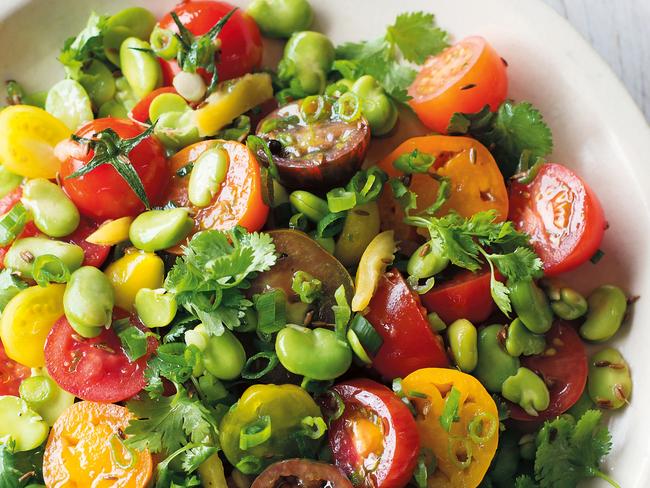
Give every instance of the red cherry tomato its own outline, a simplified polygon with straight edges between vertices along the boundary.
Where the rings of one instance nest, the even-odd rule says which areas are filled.
[[[607,225],[602,207],[595,194],[586,183],[571,170],[559,164],[546,164],[540,170],[533,182],[528,185],[514,183],[510,190],[510,207],[509,220],[513,221],[517,229],[527,233],[531,236],[531,242],[536,252],[543,261],[545,275],[552,276],[571,270],[591,258],[599,248]]]
[[[98,225],[82,218],[75,232],[62,239],[79,246],[84,250],[84,257],[83,266],[89,266],[100,267],[106,260],[111,250],[111,246],[99,245],[88,242],[85,239],[94,232],[98,227]]]
[[[22,187],[19,186],[0,199],[0,216],[4,215],[12,209],[20,200],[22,196]],[[37,236],[40,233],[33,222],[29,220],[26,224],[24,228],[18,237],[21,238]],[[4,268],[4,257],[13,243],[10,243],[5,246],[0,247],[0,269]]]
[[[488,104],[494,112],[507,96],[508,82],[505,63],[485,39],[476,36],[466,38],[438,54],[427,59],[407,92],[412,98],[409,103],[425,126],[436,132],[446,133],[451,117],[455,112],[475,113],[479,111]]]
[[[422,303],[429,312],[436,312],[443,321],[448,324],[462,318],[466,319],[473,323],[479,323],[485,321],[490,316],[494,309],[494,302],[491,295],[490,286],[490,273],[489,268],[476,273],[466,270],[459,270],[449,281],[445,281],[435,285],[433,289],[421,296]]]
[[[55,152],[62,162],[60,174],[63,188],[82,214],[94,220],[98,221],[136,215],[145,209],[144,205],[125,181],[112,166],[105,164],[82,176],[68,179],[69,176],[90,162],[94,155],[94,151],[81,144],[68,140],[58,145]],[[148,198],[152,205],[159,203],[171,178],[162,144],[152,136],[141,141],[130,153],[128,158],[141,180]],[[122,138],[132,138],[142,133],[144,128],[132,121],[104,117],[85,124],[75,134],[80,137],[90,138],[96,133],[109,128],[113,130]]]
[[[342,416],[331,423],[329,430],[329,442],[335,465],[350,477],[362,480],[356,487],[371,488],[403,488],[408,482],[416,466],[420,442],[416,424],[412,414],[403,402],[387,387],[368,379],[358,379],[336,385],[333,389],[343,400],[345,407]]]
[[[514,420],[535,421],[541,421],[554,418],[566,411],[577,402],[584,390],[587,380],[588,366],[585,346],[573,327],[559,320],[546,335],[547,347],[545,352],[540,355],[525,357],[521,357],[521,365],[537,373],[543,378],[549,389],[550,397],[550,404],[548,409],[541,411],[537,417],[530,416],[517,405],[510,404],[511,416]]]
[[[242,76],[260,67],[263,53],[261,36],[258,28],[254,20],[242,10],[237,10],[228,21],[217,38],[222,42],[217,67],[219,82]],[[196,36],[204,35],[223,17],[235,7],[227,2],[207,1],[182,2],[174,10],[183,25]],[[175,74],[179,72],[180,68],[175,60],[169,61],[161,60],[165,85],[170,85]],[[178,33],[178,28],[168,13],[159,22],[160,27]],[[201,68],[199,71],[208,84],[212,76]]]
[[[90,339],[80,337],[72,328],[64,315],[56,322],[48,335],[45,346],[46,367],[51,376],[61,388],[84,400],[110,403],[125,400],[137,394],[146,384],[144,373],[149,356],[154,352],[158,344],[152,336],[148,338],[148,347],[145,355],[134,362],[130,361],[122,349],[120,340],[113,329],[104,329],[98,337]],[[127,316],[125,312],[115,308],[114,316],[118,318]],[[134,325],[145,329],[134,320]]]
[[[158,95],[166,93],[177,93],[175,88],[171,86],[164,86],[153,91],[140,100],[131,110],[129,116],[132,119],[139,122],[146,123],[149,119],[149,109],[152,102]]]
[[[418,298],[408,287],[398,270],[391,270],[382,276],[377,289],[369,304],[369,312],[365,317],[374,327],[384,341],[373,360],[373,368],[387,379],[406,376],[418,369],[428,367],[445,367],[449,364],[442,340],[431,328],[424,314]]]
[[[8,395],[19,396],[19,386],[22,380],[32,375],[29,367],[24,366],[8,358],[1,342],[0,343],[0,395]]]

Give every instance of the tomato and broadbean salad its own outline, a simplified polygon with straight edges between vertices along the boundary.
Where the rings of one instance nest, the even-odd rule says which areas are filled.
[[[617,487],[601,464],[612,444],[602,413],[626,407],[633,387],[628,365],[619,351],[605,344],[625,325],[632,300],[617,284],[602,284],[582,295],[563,273],[597,265],[607,221],[598,197],[581,176],[552,158],[553,134],[533,104],[508,98],[508,62],[480,35],[455,40],[426,12],[404,12],[378,38],[337,44],[325,34],[312,30],[314,12],[307,0],[254,0],[244,9],[216,0],[184,1],[161,18],[138,6],[110,14],[92,13],[80,33],[64,41],[59,58],[66,75],[46,92],[27,93],[16,80],[6,81],[7,103],[0,113],[0,485],[9,487],[414,488],[573,487],[586,478],[598,477]],[[286,41],[280,61],[261,63],[268,37]],[[401,134],[399,120],[414,113],[422,124],[417,138]]]

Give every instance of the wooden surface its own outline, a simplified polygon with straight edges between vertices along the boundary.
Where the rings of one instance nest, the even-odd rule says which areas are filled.
[[[650,0],[543,0],[568,20],[608,63],[623,82],[634,99],[645,115],[646,119],[650,121]]]

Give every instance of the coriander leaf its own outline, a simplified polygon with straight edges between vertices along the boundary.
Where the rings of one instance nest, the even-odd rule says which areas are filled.
[[[11,439],[7,437],[0,439],[0,488],[18,488],[28,485],[32,483],[37,484],[42,482],[43,447],[28,451],[15,452],[15,442]]]
[[[0,444],[0,488],[18,488],[22,485],[19,480],[23,473],[16,468],[16,456],[13,450],[14,450],[15,443],[11,440],[3,441]]]
[[[542,261],[530,248],[518,247],[513,252],[506,254],[490,254],[486,256],[489,261],[497,267],[501,274],[505,276],[508,280],[518,281],[532,279],[540,277],[542,273],[543,265]]]
[[[459,390],[453,386],[446,396],[443,410],[439,419],[440,424],[446,432],[450,432],[452,424],[459,421],[459,417],[458,414],[460,406],[460,399],[461,395]]]
[[[157,398],[162,394],[163,390],[162,378],[165,378],[177,385],[181,385],[190,379],[195,365],[191,360],[195,358],[190,354],[185,353],[190,348],[183,343],[170,343],[160,345],[153,356],[149,359],[145,373],[145,378],[147,382],[145,389],[152,398]]]
[[[189,449],[183,454],[182,461],[182,469],[187,473],[191,473],[197,469],[204,462],[211,456],[217,452],[218,448],[214,446],[198,445]]]
[[[3,311],[9,301],[23,289],[27,288],[27,284],[14,275],[7,269],[3,269],[0,273],[0,312]]]
[[[530,476],[520,475],[522,476],[517,477],[515,481],[515,488],[539,488],[537,484]]]
[[[448,46],[447,37],[447,33],[436,26],[434,15],[422,12],[413,12],[399,15],[393,25],[388,27],[386,37],[397,45],[405,59],[418,64],[422,64],[428,56],[439,53]]]
[[[107,59],[104,53],[103,38],[103,33],[106,28],[109,16],[102,15],[92,12],[84,29],[75,37],[67,39],[59,57],[59,61],[63,64],[68,77],[77,80],[81,77],[84,68],[91,60],[96,59],[106,62]]]

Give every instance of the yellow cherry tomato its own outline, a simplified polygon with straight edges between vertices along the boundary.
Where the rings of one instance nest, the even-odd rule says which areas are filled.
[[[428,478],[428,488],[475,488],[480,484],[488,469],[497,449],[499,433],[499,418],[495,402],[478,380],[472,376],[453,369],[437,368],[424,368],[416,371],[404,378],[402,385],[405,392],[418,392],[427,398],[409,397],[417,412],[416,422],[422,447],[427,448],[435,455],[437,468]],[[449,430],[445,429],[440,420],[447,401],[454,403],[453,396],[457,396],[457,421],[449,423]],[[452,388],[456,391],[452,396]]]
[[[132,312],[137,292],[143,288],[157,289],[162,287],[164,276],[164,262],[156,254],[130,249],[123,257],[113,262],[106,268],[105,273],[115,290],[115,306]]]
[[[69,137],[71,132],[65,124],[52,115],[38,107],[23,105],[14,105],[6,108],[0,112],[0,160],[5,168],[14,173],[30,178],[36,178],[40,177],[50,179],[55,178],[61,165],[53,150],[57,144]]]
[[[0,321],[0,337],[8,357],[19,363],[32,368],[45,367],[44,347],[47,336],[54,323],[64,314],[63,305],[64,284],[52,284],[45,287],[35,286],[24,289],[10,300],[3,312]]]
[[[117,219],[104,222],[98,229],[88,236],[85,240],[93,244],[103,245],[107,245],[111,246],[127,240],[129,237],[129,230],[134,218],[130,216],[126,216]]]

